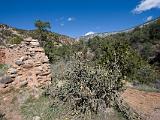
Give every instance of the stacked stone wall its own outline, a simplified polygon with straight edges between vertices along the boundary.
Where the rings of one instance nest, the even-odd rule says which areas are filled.
[[[4,76],[0,77],[0,90],[3,89],[12,87],[17,88],[23,87],[25,86],[30,88],[41,87],[50,84],[51,80],[51,70],[48,57],[46,56],[43,48],[42,48],[37,40],[30,38],[26,38],[21,44],[17,45],[12,45],[9,47],[4,49],[2,53],[2,51],[0,51],[0,58],[1,56],[0,62],[8,65],[9,67]]]

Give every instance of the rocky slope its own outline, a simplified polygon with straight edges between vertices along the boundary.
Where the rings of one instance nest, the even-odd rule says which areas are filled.
[[[38,39],[39,36],[37,32],[35,31],[37,30],[24,30],[11,27],[7,25],[1,24],[0,25],[0,46],[3,45],[3,46],[9,44],[11,39],[15,37],[19,37],[23,39],[26,38],[31,37],[35,39]],[[70,44],[74,43],[74,39],[70,37],[56,33],[52,32],[47,32],[47,38],[51,40],[52,41],[62,44]]]

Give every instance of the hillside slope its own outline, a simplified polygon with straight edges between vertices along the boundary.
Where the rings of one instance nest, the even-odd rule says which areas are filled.
[[[135,27],[123,31],[107,33],[97,33],[87,36],[83,36],[79,38],[82,40],[87,41],[95,37],[105,38],[112,39],[120,39],[123,41],[127,40],[130,45],[131,45],[134,50],[136,50],[139,55],[141,55],[142,58],[147,61],[151,64],[154,65],[157,70],[160,70],[159,68],[160,66],[160,18],[157,18],[157,19],[150,21]]]
[[[37,39],[39,36],[37,32],[35,31],[37,30],[24,30],[11,27],[7,25],[1,24],[0,25],[0,45],[6,45],[11,42],[13,38],[22,39],[26,38],[31,37],[34,39]],[[74,39],[70,37],[56,33],[52,32],[47,32],[47,39],[49,39],[51,41],[57,42],[58,45],[58,43],[61,44],[72,44],[74,41]]]
[[[157,18],[153,20],[149,21],[148,21],[142,24],[135,26],[131,28],[119,31],[107,32],[100,33],[96,33],[84,36],[79,37],[79,39],[83,39],[88,40],[88,39],[96,37],[96,36],[101,37],[106,37],[112,35],[124,33],[134,32],[132,31],[137,28],[142,28],[147,25],[155,23],[159,18],[160,20],[160,17]]]

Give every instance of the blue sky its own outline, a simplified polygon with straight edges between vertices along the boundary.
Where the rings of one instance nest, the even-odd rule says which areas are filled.
[[[51,22],[52,27],[52,31],[74,37],[78,37],[79,36],[84,35],[88,32],[92,33],[93,32],[106,32],[117,31],[129,28],[135,26],[144,22],[148,20],[153,19],[160,16],[160,0],[0,0],[0,23],[8,24],[14,27],[25,29],[34,29],[34,21],[38,19]]]

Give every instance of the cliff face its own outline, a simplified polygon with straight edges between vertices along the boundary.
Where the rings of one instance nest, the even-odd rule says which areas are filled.
[[[26,87],[33,88],[45,86],[45,85],[50,84],[51,80],[51,71],[49,61],[47,56],[45,55],[44,50],[42,47],[40,47],[38,40],[37,40],[30,37],[25,39],[18,45],[11,45],[8,47],[4,47],[0,49],[0,53],[1,57],[0,64],[7,64],[9,67],[4,76],[0,77],[0,91],[3,90],[11,88],[18,88],[26,86]]]

